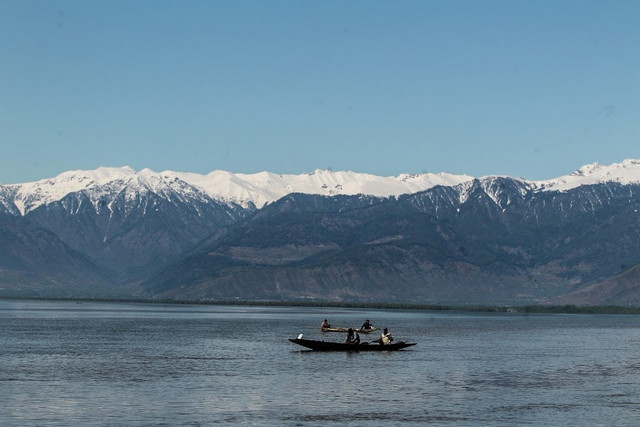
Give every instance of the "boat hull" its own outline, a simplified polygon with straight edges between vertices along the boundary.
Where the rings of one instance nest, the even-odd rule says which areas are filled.
[[[290,338],[289,341],[312,350],[319,351],[392,351],[399,350],[416,345],[416,343],[406,343],[401,341],[386,345],[364,343],[358,344],[352,344],[303,339],[299,338]]]

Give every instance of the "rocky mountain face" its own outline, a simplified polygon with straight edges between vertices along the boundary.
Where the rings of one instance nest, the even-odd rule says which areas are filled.
[[[68,195],[58,202],[39,207],[28,213],[25,217],[58,236],[70,247],[82,253],[105,271],[106,275],[116,284],[126,284],[146,278],[168,264],[181,258],[201,241],[218,230],[242,218],[248,211],[239,207],[234,207],[207,198],[187,199],[169,194],[159,194],[149,191],[139,191],[131,198],[120,192],[108,203],[91,204],[86,193],[82,191]]]
[[[507,177],[472,178],[443,175],[434,177],[445,185],[434,185],[430,177],[405,176],[401,179],[379,179],[368,175],[323,173],[295,177],[267,174],[240,177],[226,173],[200,175],[145,171],[138,173],[127,168],[67,173],[53,179],[25,185],[0,186],[0,296],[130,296],[160,299],[307,299],[468,304],[524,304],[549,302],[567,304],[638,304],[637,267],[640,261],[640,186],[631,171],[640,166],[637,161],[626,161],[613,172],[610,167],[589,166],[563,178],[538,183]],[[351,194],[369,185],[384,187],[384,196]],[[297,185],[307,193],[279,194]],[[215,194],[215,188],[226,188],[224,197]],[[278,191],[269,191],[269,185],[277,185]],[[425,191],[411,191],[417,185]]]
[[[396,198],[346,197],[327,197],[296,194],[287,196],[231,228],[211,242],[207,250],[171,267],[144,285],[154,297],[198,299],[243,297],[248,298],[309,298],[436,303],[540,303],[618,274],[640,261],[640,186],[619,184],[583,186],[564,192],[536,191],[521,181],[508,178],[489,178],[453,187],[437,187],[423,192]]]
[[[33,293],[49,296],[66,292],[66,286],[80,297],[116,293],[131,296],[137,282],[155,274],[167,265],[184,257],[202,241],[220,229],[241,219],[256,209],[250,205],[245,207],[214,199],[201,190],[179,180],[172,180],[161,184],[135,176],[125,177],[117,176],[113,179],[69,191],[61,191],[59,197],[50,197],[62,183],[54,182],[40,186],[26,193],[17,186],[0,187],[0,212],[6,220],[0,225],[7,238],[3,238],[0,250],[6,254],[0,261],[0,281],[5,290],[0,295],[14,293],[14,288],[21,289],[21,282],[13,277],[24,275],[36,276],[39,283],[48,283],[48,277],[60,270],[68,271],[72,277],[60,276],[58,286],[34,289]],[[37,228],[42,234],[31,249],[10,238],[16,228],[30,230]],[[90,264],[101,278],[100,286],[93,286],[91,275],[82,275],[84,270],[76,267],[81,261]],[[61,245],[73,255],[52,263],[47,261],[60,258]],[[11,263],[10,259],[30,257],[28,265]],[[86,176],[65,177],[65,181],[83,182],[88,180]],[[81,284],[82,292],[72,287]]]

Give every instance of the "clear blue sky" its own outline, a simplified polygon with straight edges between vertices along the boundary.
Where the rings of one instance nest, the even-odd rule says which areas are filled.
[[[0,3],[0,183],[7,184],[51,177],[67,170],[114,166],[206,173],[218,169],[249,174],[265,170],[280,173],[303,173],[317,169],[350,170],[388,176],[404,173],[445,172],[477,176],[503,174],[533,179],[554,178],[593,161],[606,164],[640,156],[640,1],[484,0],[355,1],[247,0],[214,1],[108,0],[101,1],[7,0]]]

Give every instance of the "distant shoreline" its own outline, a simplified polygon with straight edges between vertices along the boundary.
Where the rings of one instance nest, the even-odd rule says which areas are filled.
[[[57,301],[80,302],[125,303],[165,304],[184,305],[221,305],[287,307],[310,307],[380,309],[440,311],[485,312],[491,313],[542,314],[640,314],[640,307],[611,305],[603,306],[549,305],[486,305],[424,304],[402,303],[364,302],[301,301],[285,300],[211,300],[204,301],[192,300],[158,300],[127,298],[90,298],[34,297],[0,296],[0,301]]]

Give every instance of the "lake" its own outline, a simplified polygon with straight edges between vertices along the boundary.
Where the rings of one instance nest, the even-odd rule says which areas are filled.
[[[317,425],[637,425],[640,420],[640,315],[583,315],[452,312],[325,308],[194,305],[0,300],[0,426],[51,425]],[[395,339],[419,343],[415,346],[398,352],[324,353],[308,351],[286,340],[303,333],[306,338],[342,341],[345,334],[319,332],[318,326],[325,317],[335,326],[359,327],[366,318],[379,327],[388,327]],[[360,335],[363,340],[378,338],[378,334]]]

